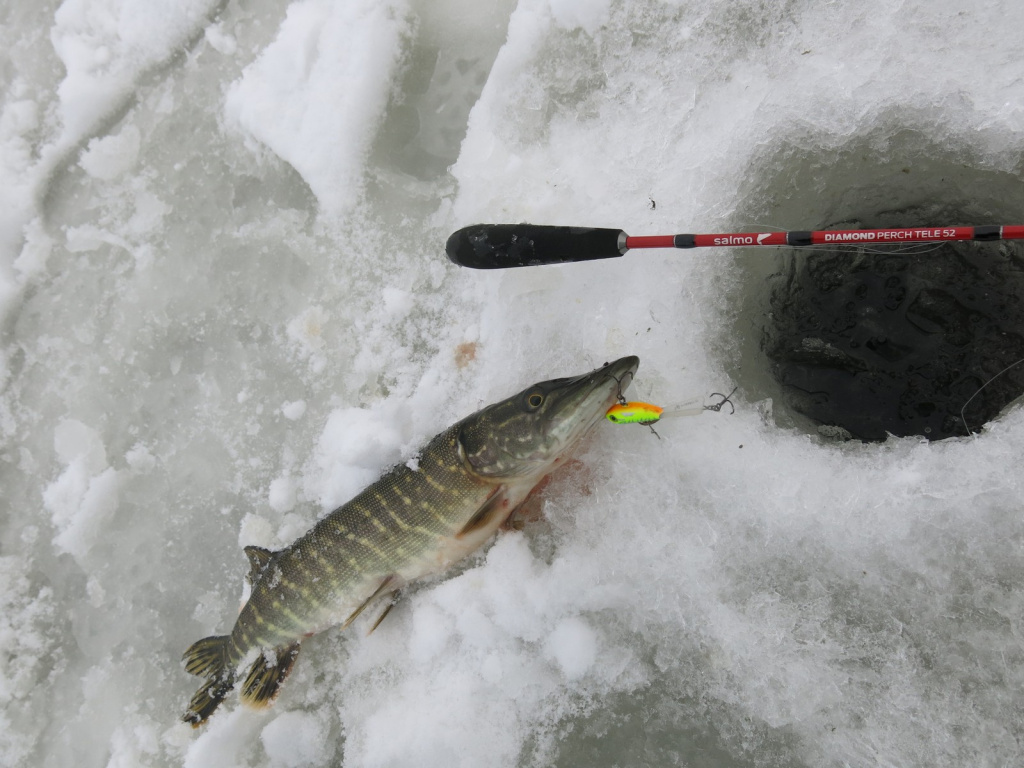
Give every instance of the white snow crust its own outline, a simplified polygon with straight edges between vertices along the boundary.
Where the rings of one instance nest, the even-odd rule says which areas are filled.
[[[623,228],[632,234],[812,228],[884,210],[943,202],[1007,224],[1021,223],[1024,98],[1019,39],[1024,6],[1011,0],[829,3],[746,0],[387,0],[187,0],[15,0],[0,10],[0,604],[0,765],[18,767],[228,766],[1003,766],[1024,764],[1024,518],[1021,514],[1024,411],[1013,406],[976,437],[929,443],[909,437],[872,445],[823,441],[782,412],[758,349],[759,305],[772,256],[739,251],[633,252],[621,259],[503,272],[460,270],[443,256],[447,235],[472,222],[525,222]],[[418,446],[458,419],[537,380],[581,373],[627,353],[642,359],[631,396],[670,407],[738,386],[735,411],[662,421],[656,438],[645,428],[603,424],[545,495],[543,521],[508,534],[451,574],[409,590],[377,631],[367,637],[369,618],[309,639],[274,708],[253,713],[232,697],[200,732],[178,720],[199,681],[183,672],[180,654],[196,639],[230,630],[247,566],[240,546],[283,547],[396,462],[416,463]]]

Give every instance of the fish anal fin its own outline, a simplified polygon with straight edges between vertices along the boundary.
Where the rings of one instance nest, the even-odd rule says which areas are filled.
[[[367,632],[367,636],[373,633],[383,621],[400,598],[401,594],[399,590],[396,590],[392,592],[384,609],[372,625]]]
[[[233,675],[229,675],[223,678],[215,677],[206,682],[196,693],[191,700],[188,708],[182,717],[183,721],[191,724],[193,728],[197,728],[206,722],[234,687]]]
[[[390,573],[381,583],[374,592],[355,609],[341,625],[341,629],[347,628],[366,608],[371,603],[387,591],[393,591],[395,586],[396,576]]]
[[[267,549],[255,546],[246,546],[243,550],[250,563],[250,570],[246,577],[250,584],[255,584],[259,577],[270,561],[274,553]]]
[[[269,652],[262,653],[252,664],[242,685],[240,696],[243,703],[249,707],[261,709],[271,706],[276,698],[282,684],[292,670],[300,649],[300,643],[297,641],[288,645],[278,647]]]
[[[500,516],[503,522],[514,510],[509,507],[509,500],[504,492],[498,491],[491,495],[455,535],[455,539],[461,539],[477,531],[491,526],[497,522],[496,518]]]

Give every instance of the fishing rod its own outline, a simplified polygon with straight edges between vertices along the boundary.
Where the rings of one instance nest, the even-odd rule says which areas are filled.
[[[577,262],[622,256],[630,249],[653,248],[744,247],[929,243],[949,241],[991,241],[1024,239],[1024,225],[999,225],[773,232],[758,232],[711,234],[683,234],[652,236],[628,236],[623,230],[524,224],[480,224],[459,229],[446,242],[446,254],[457,265],[478,269],[496,269]]]

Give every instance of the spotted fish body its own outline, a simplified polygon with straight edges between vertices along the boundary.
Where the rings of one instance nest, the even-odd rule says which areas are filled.
[[[285,549],[275,552],[249,546],[251,593],[229,635],[204,638],[185,651],[186,671],[208,679],[192,699],[183,719],[197,726],[203,723],[234,688],[238,667],[250,665],[241,689],[242,701],[259,707],[271,703],[294,662],[303,637],[336,624],[347,625],[369,605],[379,600],[387,614],[399,589],[413,580],[441,572],[485,543],[603,415],[630,382],[640,361],[628,356],[580,377],[542,382],[470,416],[437,435],[422,450],[416,462],[396,466]]]

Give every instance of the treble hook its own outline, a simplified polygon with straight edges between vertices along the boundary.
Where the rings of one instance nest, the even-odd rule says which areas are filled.
[[[716,404],[704,406],[704,409],[710,411],[719,412],[727,402],[730,406],[731,410],[730,415],[735,414],[735,407],[731,400],[731,398],[738,389],[738,385],[727,395],[717,392],[713,392],[708,396],[718,396],[722,398],[722,401]]]
[[[628,402],[624,396],[622,392],[622,383],[621,379],[614,377],[610,377],[616,381],[618,386],[618,390],[616,396],[617,402],[621,405],[626,405]]]

